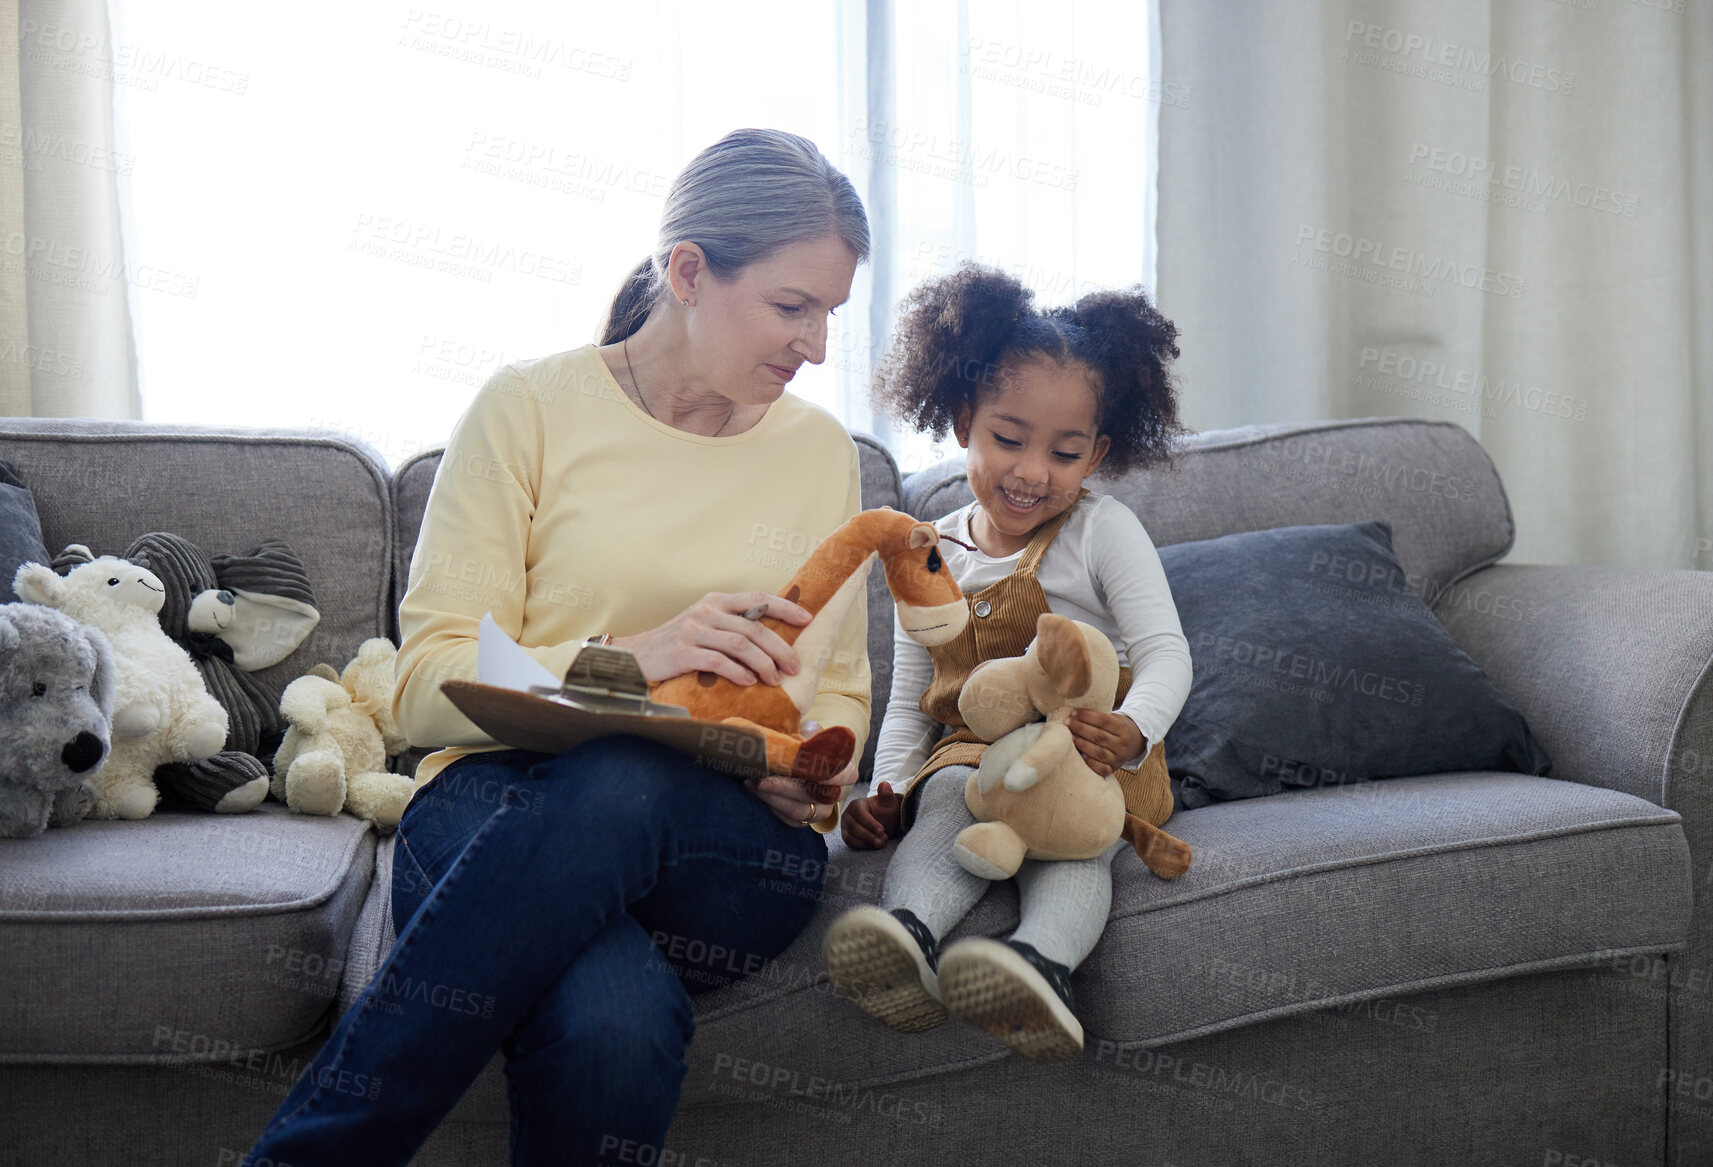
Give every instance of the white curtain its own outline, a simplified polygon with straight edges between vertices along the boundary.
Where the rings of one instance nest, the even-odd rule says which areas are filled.
[[[868,408],[868,380],[898,299],[918,280],[972,257],[1019,272],[1051,305],[1095,284],[1152,282],[1146,190],[1153,118],[1166,98],[1150,72],[1147,7],[1125,0],[1067,0],[1046,13],[1025,0],[896,6],[889,0],[628,5],[501,0],[473,9],[369,8],[309,0],[291,15],[227,5],[112,0],[117,36],[180,62],[151,74],[158,87],[119,86],[120,146],[137,160],[126,180],[125,236],[137,253],[196,281],[196,296],[137,296],[145,416],[159,420],[331,426],[368,440],[394,463],[443,440],[477,386],[499,364],[589,342],[617,281],[652,247],[666,183],[691,155],[739,125],[772,125],[808,136],[854,181],[868,208],[876,249],[835,320],[825,367],[805,370],[791,387],[861,431],[883,428]],[[924,440],[892,434],[907,469],[933,457]]]
[[[155,284],[158,272],[138,266],[124,249],[118,225],[118,178],[130,161],[114,149],[113,84],[126,79],[123,47],[111,38],[104,0],[37,0],[0,4],[0,415],[139,417],[137,366],[129,306],[132,295]]]
[[[1183,387],[1189,424],[1205,429],[1261,421],[1399,415],[1455,420],[1476,436],[1498,465],[1518,521],[1515,560],[1713,567],[1713,76],[1713,6],[1697,0],[1450,0],[1429,5],[1393,0],[1161,0],[1163,82],[1193,90],[1188,106],[1161,110],[1160,304],[1183,327]]]
[[[1094,288],[1142,284],[1152,290],[1154,262],[1151,177],[1155,143],[1154,126],[1162,104],[1188,98],[1163,88],[1152,66],[1151,5],[1068,2],[1044,5],[1028,0],[893,5],[882,1],[869,6],[889,16],[889,34],[876,38],[887,57],[870,93],[869,116],[855,143],[870,172],[870,207],[890,251],[889,264],[875,266],[875,302],[870,335],[882,346],[892,324],[892,307],[915,284],[971,260],[1010,270],[1036,291],[1040,306],[1063,304]],[[956,448],[892,430],[879,418],[876,424],[908,473]]]

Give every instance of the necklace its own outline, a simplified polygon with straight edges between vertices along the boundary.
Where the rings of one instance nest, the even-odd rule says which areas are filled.
[[[622,340],[622,347],[626,362],[627,372],[631,377],[639,402],[650,417],[655,420],[660,420],[648,406],[642,394],[628,355],[628,336]],[[735,411],[736,400],[731,400],[725,417],[721,425],[711,436],[717,436],[730,422]]]

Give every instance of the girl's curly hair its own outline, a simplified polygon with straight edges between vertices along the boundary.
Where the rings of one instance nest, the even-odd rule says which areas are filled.
[[[1037,356],[1088,368],[1097,403],[1099,431],[1112,439],[1100,474],[1116,476],[1137,468],[1169,462],[1172,439],[1188,430],[1179,422],[1177,393],[1167,365],[1179,355],[1176,326],[1159,313],[1141,288],[1090,293],[1068,306],[1042,311],[1033,308],[1033,292],[1003,270],[966,262],[949,274],[920,284],[902,301],[898,326],[874,376],[872,390],[875,406],[939,440],[945,437],[962,405],[974,412],[981,396],[1002,390],[1018,362]]]

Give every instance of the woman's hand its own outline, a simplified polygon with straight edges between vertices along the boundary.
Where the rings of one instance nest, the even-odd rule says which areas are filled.
[[[758,682],[778,684],[782,675],[796,674],[801,667],[795,650],[759,619],[746,619],[743,613],[765,603],[765,614],[794,625],[804,626],[813,618],[808,610],[779,596],[760,592],[728,593],[710,592],[667,623],[640,634],[614,638],[612,644],[632,651],[645,678],[652,683],[694,671],[713,672],[744,687]]]
[[[1067,724],[1077,748],[1093,772],[1102,777],[1112,774],[1121,763],[1144,752],[1145,739],[1133,720],[1127,714],[1080,709],[1073,712]]]
[[[841,832],[847,846],[857,849],[879,849],[889,838],[898,836],[901,813],[901,799],[892,789],[890,782],[883,781],[879,785],[877,793],[866,798],[853,800],[846,808],[841,821]]]
[[[848,788],[856,782],[858,776],[857,759],[853,760],[826,782],[813,782],[785,775],[774,774],[760,779],[750,778],[743,781],[747,790],[761,798],[782,822],[792,826],[805,826],[828,817],[834,810]],[[823,728],[813,721],[803,721],[798,730],[806,738]]]

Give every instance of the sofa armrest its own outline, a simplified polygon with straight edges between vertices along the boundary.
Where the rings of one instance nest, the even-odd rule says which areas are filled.
[[[1434,602],[1434,611],[1460,645],[1525,717],[1553,761],[1551,776],[1627,792],[1713,825],[1713,789],[1705,779],[1713,763],[1713,699],[1708,680],[1713,658],[1713,573],[1680,570],[1496,564],[1452,583]]]
[[[1628,792],[1680,813],[1691,857],[1694,898],[1686,952],[1608,961],[1625,991],[1666,997],[1669,1026],[1659,1063],[1644,1069],[1660,1092],[1713,1077],[1713,1018],[1708,1013],[1713,967],[1713,780],[1713,572],[1578,566],[1493,565],[1459,580],[1435,600],[1434,611],[1501,692],[1521,710],[1553,761],[1551,776]],[[1696,1112],[1674,1107],[1668,1118],[1672,1165],[1713,1162],[1713,1128]]]

